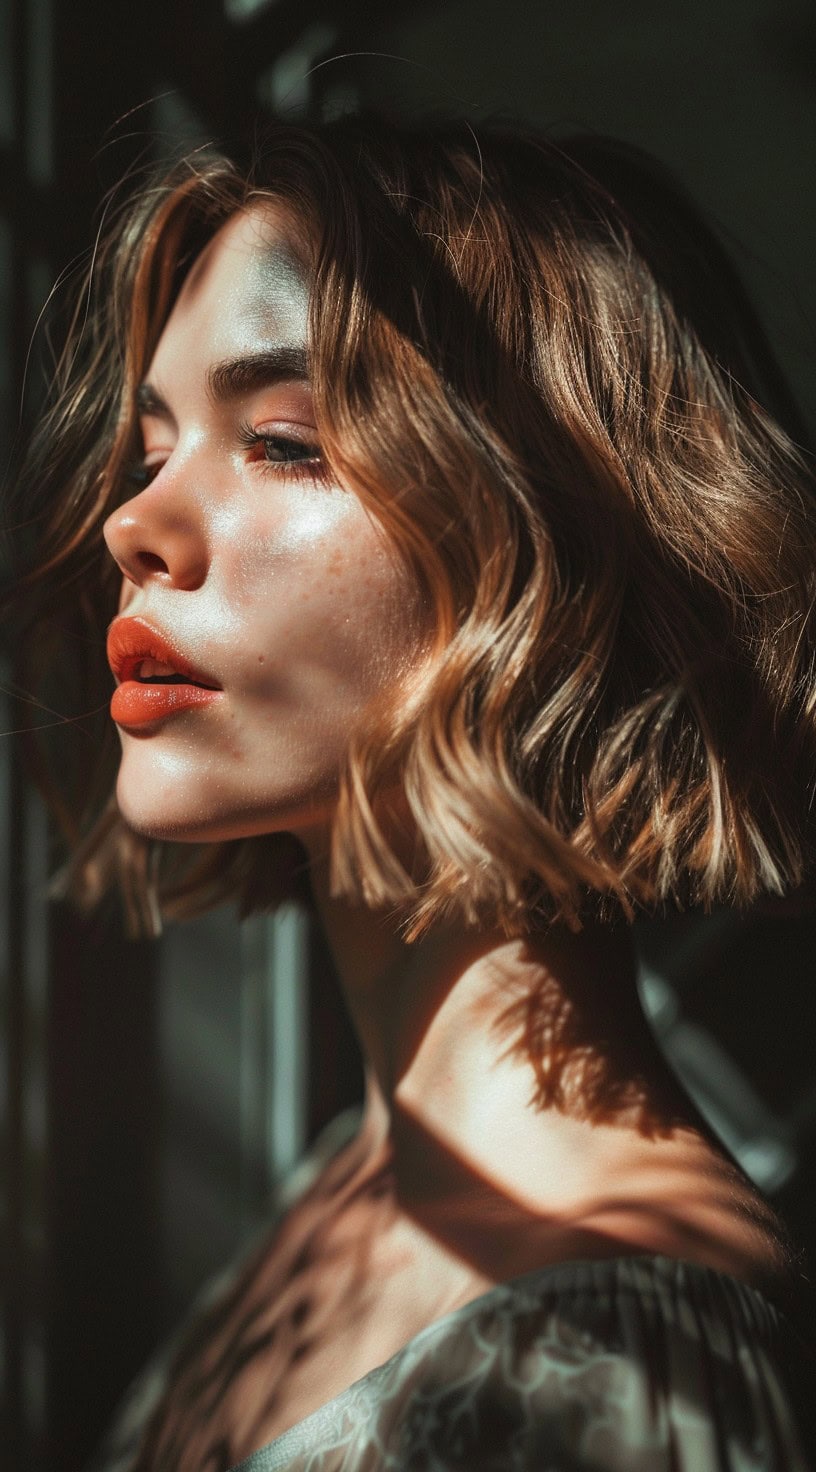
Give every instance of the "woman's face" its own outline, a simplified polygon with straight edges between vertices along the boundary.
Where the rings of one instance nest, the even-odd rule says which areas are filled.
[[[119,685],[111,706],[123,741],[117,793],[121,810],[132,827],[153,837],[215,840],[284,829],[304,833],[330,816],[342,757],[368,703],[411,667],[421,648],[418,590],[358,497],[329,478],[320,460],[306,362],[309,283],[292,246],[294,235],[283,208],[269,204],[230,219],[193,266],[162,334],[139,395],[144,452],[139,491],[108,518],[104,538],[124,577],[119,617],[110,630],[109,651]]]

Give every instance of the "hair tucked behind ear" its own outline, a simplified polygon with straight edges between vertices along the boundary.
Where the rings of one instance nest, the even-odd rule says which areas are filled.
[[[717,240],[672,183],[632,150],[587,138],[555,142],[518,130],[452,124],[410,129],[363,117],[316,129],[275,127],[246,177],[223,160],[200,161],[142,198],[107,243],[87,325],[75,328],[73,355],[23,482],[44,485],[44,580],[55,611],[100,558],[100,520],[120,495],[120,469],[132,431],[130,398],[194,250],[236,209],[267,195],[289,202],[315,266],[312,324],[316,418],[325,454],[339,478],[363,499],[418,576],[433,616],[434,646],[420,683],[381,704],[353,739],[332,837],[336,889],[402,910],[412,934],[447,912],[519,932],[554,915],[571,922],[664,904],[743,903],[799,885],[812,859],[811,802],[816,759],[814,616],[816,525],[811,467],[781,423],[798,433],[794,410],[745,295]],[[156,883],[170,902],[190,906],[236,890],[250,903],[273,900],[293,866],[277,839],[163,853]],[[94,837],[76,873],[90,875],[104,847]],[[86,610],[102,652],[98,603]],[[109,847],[123,825],[114,816],[106,829]]]

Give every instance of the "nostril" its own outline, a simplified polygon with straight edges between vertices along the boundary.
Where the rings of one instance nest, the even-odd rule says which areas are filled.
[[[157,555],[147,551],[143,551],[138,554],[138,559],[143,572],[147,574],[154,573],[168,573],[169,569],[165,561]]]

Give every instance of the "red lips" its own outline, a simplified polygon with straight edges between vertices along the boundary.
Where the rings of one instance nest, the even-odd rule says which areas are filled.
[[[111,716],[117,724],[127,727],[143,726],[181,711],[210,704],[222,696],[224,692],[218,688],[151,625],[136,617],[123,617],[115,620],[109,631],[107,642],[108,661],[119,683],[111,701]],[[179,683],[148,683],[138,678],[140,666],[146,661],[153,661],[167,668],[167,673],[179,676]]]

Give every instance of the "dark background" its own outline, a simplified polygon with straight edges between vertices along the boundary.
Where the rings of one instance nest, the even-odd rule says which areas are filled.
[[[246,130],[259,107],[293,116],[326,116],[363,102],[403,108],[523,116],[548,126],[598,129],[646,146],[674,168],[728,237],[810,424],[816,425],[814,244],[816,240],[816,11],[810,4],[751,0],[688,0],[681,6],[584,0],[367,4],[304,0],[144,0],[138,4],[0,0],[0,438],[4,465],[23,424],[33,424],[48,360],[37,316],[55,280],[91,250],[105,192],[135,163]],[[4,1456],[13,1472],[72,1472],[83,1465],[125,1385],[207,1275],[219,1267],[260,1220],[267,1191],[307,1139],[359,1092],[359,1068],[320,941],[303,919],[239,927],[226,911],[169,932],[159,945],[124,941],[115,904],[84,921],[46,898],[53,843],[40,804],[21,776],[16,728],[50,718],[19,699],[0,667],[0,802],[8,816],[0,843],[0,1086],[2,1093]],[[805,915],[686,917],[640,927],[643,994],[664,1047],[747,1170],[780,1204],[801,1240],[816,1256],[815,922]],[[281,1060],[300,1060],[289,1085]]]

